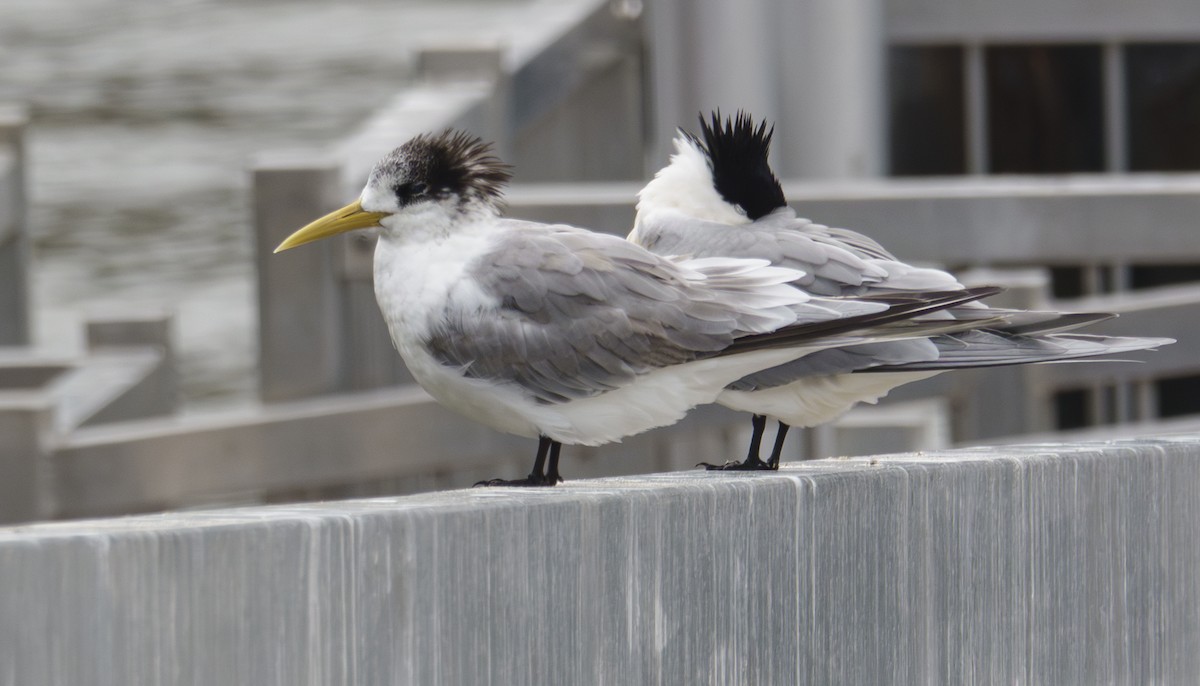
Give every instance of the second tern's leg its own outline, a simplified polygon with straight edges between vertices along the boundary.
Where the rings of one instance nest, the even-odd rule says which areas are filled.
[[[752,417],[753,431],[747,456],[743,462],[732,461],[721,465],[716,465],[708,463],[701,463],[696,466],[703,466],[708,470],[739,471],[749,471],[768,470],[772,468],[760,459],[761,444],[767,420],[766,416],[757,414]]]
[[[544,485],[554,485],[559,482],[564,481],[558,470],[560,452],[562,447],[562,443],[555,441],[551,441],[549,452],[549,461],[547,469],[545,473],[545,477],[548,483]]]
[[[526,478],[514,480],[494,479],[477,482],[474,486],[552,486],[561,481],[562,478],[558,471],[558,466],[561,443],[544,436],[539,436],[539,443],[534,465],[531,472]],[[546,469],[547,456],[549,459],[549,470]]]
[[[790,426],[782,421],[779,421],[775,440],[771,454],[766,463],[769,469],[774,470],[778,470],[782,449]]]

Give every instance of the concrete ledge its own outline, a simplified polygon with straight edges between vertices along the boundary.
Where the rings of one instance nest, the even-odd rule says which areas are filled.
[[[722,476],[697,472],[576,482],[543,491],[480,489],[396,498],[0,528],[0,684],[562,684],[1185,683],[1200,671],[1200,434],[1106,444],[1045,445],[789,464],[779,474]]]

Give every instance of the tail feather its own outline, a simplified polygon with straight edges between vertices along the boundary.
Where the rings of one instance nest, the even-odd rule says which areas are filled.
[[[1077,334],[1047,334],[1035,336],[1016,335],[1003,331],[973,331],[932,338],[940,353],[937,360],[873,367],[862,372],[933,371],[1069,361],[1144,350],[1151,350],[1176,342],[1169,338],[1131,337],[1117,337]]]
[[[921,293],[918,297],[908,293],[885,311],[821,322],[791,325],[769,333],[744,336],[716,354],[722,356],[769,348],[791,347],[840,336],[868,336],[876,330],[881,336],[920,335],[916,334],[901,334],[883,329],[883,325],[895,324],[912,318],[964,304],[999,293],[1004,289],[990,286],[944,292]]]
[[[1110,313],[1096,312],[1068,313],[1052,311],[1021,310],[1001,308],[970,308],[954,308],[950,312],[955,318],[965,321],[974,319],[1003,318],[1004,323],[982,325],[978,328],[988,328],[1018,335],[1026,335],[1056,333],[1064,332],[1113,318],[1118,315]]]

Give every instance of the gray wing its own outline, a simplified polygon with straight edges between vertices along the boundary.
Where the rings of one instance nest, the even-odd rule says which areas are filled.
[[[860,371],[883,365],[896,365],[938,359],[938,349],[930,339],[910,340],[867,344],[827,349],[812,353],[794,361],[747,376],[731,384],[727,388],[737,391],[754,391],[781,386],[809,377],[842,374]]]
[[[462,368],[469,377],[516,382],[540,401],[550,403],[591,396],[622,386],[647,371],[716,354],[744,334],[773,330],[796,319],[787,307],[804,297],[784,283],[795,274],[754,263],[759,272],[774,271],[774,289],[757,286],[754,274],[738,274],[731,264],[746,272],[745,261],[717,260],[707,265],[724,288],[715,288],[684,265],[653,255],[617,237],[564,227],[538,231],[521,230],[523,223],[509,221],[510,230],[498,235],[493,248],[467,266],[465,275],[492,301],[487,307],[465,296],[451,299],[450,306],[432,321],[426,346],[441,363]],[[811,316],[840,317],[835,309]]]
[[[791,207],[782,207],[756,221],[761,226],[777,231],[782,230],[797,231],[807,235],[817,242],[849,250],[859,257],[889,261],[898,261],[897,257],[872,238],[853,230],[822,225],[805,218],[798,217]]]
[[[813,294],[824,296],[860,296],[873,291],[921,291],[952,290],[963,286],[950,274],[941,270],[916,267],[898,260],[871,239],[849,230],[833,229],[796,217],[794,211],[785,207],[748,224],[732,225],[695,219],[676,212],[658,212],[647,215],[632,236],[642,246],[660,255],[717,256],[764,259],[775,265],[807,272],[806,276],[796,281],[796,285]]]
[[[873,290],[895,290],[916,291],[947,290],[963,287],[953,275],[940,269],[924,268],[902,262],[873,239],[852,230],[825,226],[797,216],[790,207],[782,207],[749,225],[756,229],[781,234],[799,234],[812,241],[829,248],[847,251],[883,272],[884,277],[868,285]]]
[[[765,259],[772,264],[805,272],[805,276],[796,281],[796,285],[811,293],[826,296],[858,295],[887,276],[887,271],[830,240],[817,240],[797,230],[782,230],[782,222],[774,215],[748,224],[735,226],[691,218],[677,213],[653,213],[637,228],[636,237],[639,244],[656,254],[701,257],[714,256]]]

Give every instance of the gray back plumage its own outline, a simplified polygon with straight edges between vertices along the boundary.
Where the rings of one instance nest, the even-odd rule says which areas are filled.
[[[860,295],[889,276],[887,270],[852,252],[826,233],[806,234],[797,228],[812,223],[797,218],[788,211],[781,210],[748,224],[735,226],[697,219],[674,213],[655,213],[638,228],[639,243],[656,254],[703,257],[718,256],[765,259],[775,265],[804,271],[806,276],[796,281],[796,285],[813,294],[827,296]]]
[[[542,227],[506,219],[491,248],[468,265],[466,274],[486,296],[499,304],[499,311],[482,317],[480,304],[452,298],[446,310],[433,315],[425,345],[441,363],[461,368],[468,377],[513,381],[544,403],[592,396],[621,386],[651,369],[683,363],[717,353],[741,335],[771,330],[795,318],[785,307],[796,300],[789,287],[754,288],[763,277],[730,273],[731,260],[711,263],[715,282],[727,285],[717,289],[684,266],[651,254],[619,238],[566,227]],[[791,274],[775,269],[774,284],[786,281]]]

